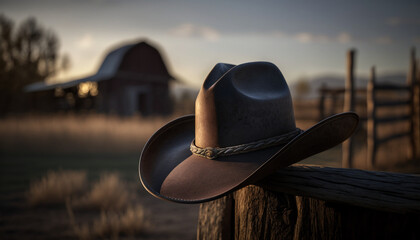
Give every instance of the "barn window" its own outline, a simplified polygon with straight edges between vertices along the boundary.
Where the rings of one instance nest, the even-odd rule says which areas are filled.
[[[78,95],[80,98],[84,98],[90,96],[94,96],[98,95],[98,91],[97,84],[96,82],[83,82],[78,85]]]

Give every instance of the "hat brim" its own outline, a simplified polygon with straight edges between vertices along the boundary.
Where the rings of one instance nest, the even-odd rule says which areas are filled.
[[[191,142],[194,138],[194,125],[195,119],[194,115],[185,116],[177,119],[167,124],[156,132],[145,145],[139,161],[139,173],[142,184],[151,194],[159,198],[182,203],[198,203],[213,200],[239,188],[255,182],[273,173],[280,168],[285,167],[330,148],[342,142],[352,134],[357,126],[359,119],[355,113],[348,112],[332,116],[321,121],[297,136],[287,144],[268,148],[252,152],[222,157],[212,160],[191,154],[189,148]]]

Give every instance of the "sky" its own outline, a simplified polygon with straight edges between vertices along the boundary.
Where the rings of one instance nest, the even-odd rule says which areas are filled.
[[[214,65],[219,62],[238,64],[254,61],[269,61],[277,65],[289,83],[304,78],[308,79],[323,75],[344,75],[346,67],[346,53],[349,49],[356,48],[356,76],[367,76],[371,66],[376,65],[378,75],[392,73],[408,72],[410,47],[416,47],[420,53],[420,1],[392,1],[384,0],[362,1],[337,1],[267,0],[220,1],[156,0],[152,1],[80,0],[69,1],[53,0],[1,0],[0,5],[0,13],[12,19],[18,24],[28,17],[35,17],[44,27],[55,31],[60,40],[60,52],[70,55],[71,68],[55,77],[50,81],[67,81],[94,74],[108,51],[124,43],[129,43],[145,39],[159,47],[172,74],[189,85],[198,88]]]

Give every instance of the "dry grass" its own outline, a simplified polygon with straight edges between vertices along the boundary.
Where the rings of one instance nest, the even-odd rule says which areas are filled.
[[[410,161],[410,151],[411,149],[410,140],[408,136],[404,137],[401,137],[384,143],[379,145],[376,154],[375,163],[374,163],[377,169],[388,169],[393,167],[396,165],[403,164]],[[366,132],[361,132],[362,137],[359,137],[357,142],[354,143],[358,145],[354,157],[355,168],[359,168],[366,169],[368,165],[367,162],[367,139]],[[399,123],[383,124],[379,125],[377,129],[377,134],[380,139],[385,137],[404,132],[407,132],[409,128],[409,122],[397,122]]]
[[[127,188],[126,183],[121,180],[117,173],[108,173],[101,176],[98,182],[94,183],[92,189],[82,198],[78,200],[73,201],[72,203],[75,207],[80,208],[102,210],[120,210],[126,208],[129,204],[132,197],[130,193]]]
[[[133,195],[129,191],[126,183],[120,179],[119,175],[115,173],[111,173],[103,174],[98,181],[93,183],[91,189],[88,188],[88,184],[86,172],[82,171],[59,171],[55,172],[50,172],[40,180],[32,183],[28,192],[28,201],[31,206],[35,206],[53,204],[65,204],[69,217],[71,227],[75,235],[80,239],[111,238],[116,239],[120,236],[134,236],[145,233],[150,227],[145,219],[145,212],[141,205],[135,203]],[[75,209],[97,213],[97,217],[89,220],[77,221],[73,209]]]
[[[139,117],[121,118],[113,116],[95,115],[52,115],[50,116],[37,116],[11,117],[0,120],[0,151],[35,151],[64,152],[117,152],[140,151],[141,147],[156,130],[173,118],[143,118]]]
[[[62,170],[54,172],[52,171],[47,173],[41,180],[33,182],[30,186],[27,196],[28,201],[31,206],[42,205],[55,204],[64,203],[67,199],[72,198],[81,193],[87,188],[87,180],[85,171],[77,171]]]
[[[108,238],[118,239],[119,235],[130,236],[144,233],[149,227],[145,219],[145,213],[141,205],[137,204],[131,204],[134,200],[127,187],[127,183],[121,180],[118,174],[114,173],[108,173],[102,175],[98,181],[94,183],[90,191],[83,197],[72,202],[68,201],[66,205],[72,227],[75,235],[81,239]],[[92,221],[78,224],[73,212],[73,208],[96,210],[100,210],[100,216]]]
[[[93,239],[97,238],[106,239],[110,238],[117,239],[120,235],[129,236],[133,236],[143,234],[148,231],[150,227],[148,223],[145,219],[145,212],[142,206],[137,204],[133,207],[129,207],[122,211],[108,211],[102,210],[99,218],[95,219],[91,222],[79,224],[76,221],[73,210],[70,204],[66,204],[72,227],[75,234],[79,239]]]

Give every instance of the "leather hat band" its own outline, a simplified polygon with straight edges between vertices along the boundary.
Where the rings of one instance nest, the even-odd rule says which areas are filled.
[[[258,150],[266,148],[273,146],[287,143],[291,140],[298,135],[304,131],[296,127],[294,131],[284,134],[264,139],[249,143],[226,147],[216,147],[214,148],[210,147],[202,148],[195,145],[195,139],[191,142],[190,149],[191,153],[209,159],[214,159],[221,156],[226,156],[244,153]]]

